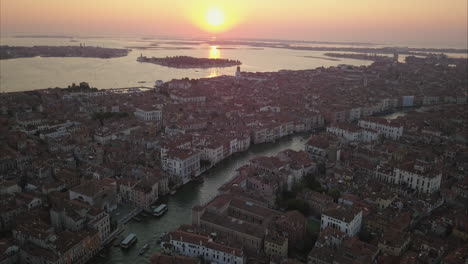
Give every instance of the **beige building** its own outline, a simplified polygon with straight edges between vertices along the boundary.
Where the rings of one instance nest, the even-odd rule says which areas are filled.
[[[274,234],[269,234],[265,236],[264,243],[264,253],[270,256],[276,256],[287,257],[288,255],[288,239]]]

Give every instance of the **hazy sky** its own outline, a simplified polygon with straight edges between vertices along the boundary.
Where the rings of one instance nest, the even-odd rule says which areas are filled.
[[[74,35],[137,36],[142,35],[195,37],[204,36],[291,39],[374,42],[385,43],[399,43],[462,46],[467,44],[467,0],[223,0],[52,0],[0,0],[0,35],[23,34],[69,34]],[[222,11],[224,24],[217,27],[208,25],[206,21],[207,11],[214,8]]]

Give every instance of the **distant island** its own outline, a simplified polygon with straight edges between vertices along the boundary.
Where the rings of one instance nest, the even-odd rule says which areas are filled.
[[[289,43],[292,41],[278,41],[274,42],[270,41],[226,40],[217,40],[213,41],[205,41],[205,44],[212,45],[217,45],[221,46],[226,45],[244,45],[254,47],[272,48],[296,50],[314,51],[337,52],[353,52],[360,53],[383,54],[391,54],[398,53],[403,55],[426,56],[432,53],[436,53],[438,54],[445,53],[467,54],[468,49],[462,48],[429,48],[391,47],[393,46],[385,47],[381,47],[377,46],[373,47],[366,47],[367,45],[374,46],[375,44],[360,43],[318,42],[303,41],[301,42],[295,41],[295,43]],[[339,44],[356,45],[360,47],[348,47],[312,46],[300,45],[297,43],[314,44]]]
[[[178,56],[161,58],[141,56],[137,58],[137,61],[141,62],[157,64],[163,66],[175,68],[204,68],[225,67],[229,67],[234,66],[241,65],[241,62],[237,60],[224,59],[202,58],[198,58],[186,56]]]
[[[308,58],[319,59],[331,61],[341,61],[338,59],[332,58],[328,58],[316,56],[309,56],[305,55],[307,56],[298,56],[301,57]]]
[[[75,57],[98,58],[112,58],[128,56],[129,49],[105,48],[99,47],[85,46],[80,44],[80,46],[35,46],[31,47],[17,46],[0,46],[0,60],[7,59],[23,58],[27,58],[39,56],[44,57]]]
[[[338,58],[344,58],[362,60],[376,61],[379,60],[391,60],[391,58],[387,56],[383,56],[375,54],[370,54],[372,55],[360,53],[325,53],[324,55],[329,57]]]

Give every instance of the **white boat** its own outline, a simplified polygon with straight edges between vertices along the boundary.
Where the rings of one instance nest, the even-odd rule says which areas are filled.
[[[130,247],[137,241],[137,236],[133,233],[131,233],[120,243],[121,247],[126,249]]]
[[[168,206],[166,204],[162,204],[160,205],[156,208],[153,211],[153,215],[156,216],[161,216],[165,213],[167,212],[168,208]]]

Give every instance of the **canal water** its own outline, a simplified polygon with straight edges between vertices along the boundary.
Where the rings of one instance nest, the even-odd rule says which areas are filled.
[[[150,216],[143,218],[141,222],[136,222],[133,220],[127,223],[124,234],[135,233],[138,238],[138,242],[131,248],[127,250],[123,250],[119,247],[112,247],[105,254],[105,258],[98,258],[92,263],[121,263],[126,264],[149,263],[149,259],[155,252],[159,251],[159,247],[156,242],[163,232],[171,231],[183,224],[191,224],[191,208],[195,205],[204,204],[218,194],[218,188],[233,178],[235,174],[236,169],[244,165],[251,159],[258,156],[274,156],[279,152],[287,149],[300,150],[304,150],[304,143],[310,134],[299,134],[281,139],[274,143],[268,144],[253,145],[248,151],[237,154],[222,162],[208,172],[204,174],[206,180],[202,183],[191,183],[184,186],[178,190],[176,194],[168,197],[168,211],[164,216],[157,218]],[[138,255],[140,248],[146,243],[150,244],[150,249],[142,256]]]

